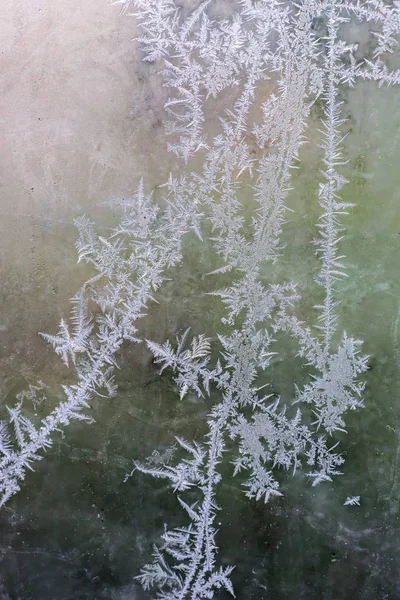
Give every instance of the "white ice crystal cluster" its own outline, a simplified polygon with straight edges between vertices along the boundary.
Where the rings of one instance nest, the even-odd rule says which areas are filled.
[[[347,275],[344,257],[339,253],[344,219],[350,205],[339,196],[346,181],[342,175],[343,91],[363,79],[387,85],[400,83],[400,72],[389,68],[388,56],[396,51],[400,29],[400,3],[381,0],[231,0],[194,0],[183,4],[174,0],[121,0],[121,4],[137,18],[145,61],[154,62],[171,94],[165,106],[169,149],[183,159],[184,175],[168,178],[159,204],[145,193],[142,181],[133,199],[122,202],[122,221],[107,238],[99,236],[88,218],[79,219],[78,259],[90,262],[98,272],[74,297],[71,324],[61,321],[58,335],[44,335],[64,361],[76,370],[76,384],[64,387],[65,400],[36,426],[24,415],[23,400],[8,409],[12,431],[4,421],[0,435],[0,491],[2,504],[18,490],[26,470],[51,445],[53,433],[76,419],[90,420],[89,400],[93,395],[110,396],[116,393],[112,372],[123,340],[137,341],[135,322],[142,317],[173,266],[181,261],[182,237],[191,230],[202,240],[206,228],[212,228],[212,245],[219,263],[212,276],[229,273],[230,284],[213,292],[225,309],[220,332],[208,332],[190,339],[189,330],[174,343],[146,341],[158,364],[172,370],[182,400],[189,393],[217,398],[208,416],[208,432],[203,440],[187,441],[180,438],[166,460],[135,462],[134,470],[169,480],[186,515],[186,524],[174,529],[164,528],[161,547],[154,550],[154,562],[145,566],[138,578],[146,590],[155,586],[157,600],[212,599],[221,588],[235,595],[230,577],[233,567],[219,565],[216,540],[217,491],[222,479],[220,467],[223,455],[235,447],[232,474],[245,473],[245,496],[266,501],[281,494],[275,471],[305,469],[314,485],[339,473],[344,460],[338,451],[334,433],[345,430],[345,413],[363,406],[364,381],[361,376],[367,369],[367,357],[361,353],[360,343],[338,327],[340,301],[336,282]],[[304,323],[295,315],[299,297],[295,281],[269,283],[262,271],[266,264],[278,261],[282,250],[281,232],[287,218],[286,199],[296,184],[296,170],[300,146],[306,143],[311,109],[316,102],[321,112],[321,172],[317,183],[320,212],[314,245],[321,265],[315,279],[322,291],[314,322]],[[294,386],[291,405],[286,405],[259,382],[265,381],[276,351],[276,335],[286,335],[295,340],[309,381]],[[361,56],[357,44],[348,42],[348,26],[364,22],[370,28],[369,56]],[[219,134],[208,129],[207,114],[219,115]],[[186,490],[197,491],[197,501],[190,503],[182,495]],[[353,496],[345,504],[359,504]],[[219,341],[211,347],[210,337]]]

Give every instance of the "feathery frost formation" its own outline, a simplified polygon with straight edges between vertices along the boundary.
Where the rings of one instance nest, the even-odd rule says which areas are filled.
[[[108,398],[114,396],[116,391],[113,374],[116,354],[125,340],[137,342],[135,322],[145,314],[147,304],[164,280],[167,269],[180,261],[181,235],[192,228],[198,229],[196,209],[196,201],[192,198],[190,186],[182,179],[169,181],[174,190],[175,201],[161,214],[150,196],[146,196],[141,182],[134,198],[118,203],[124,212],[120,222],[107,239],[97,235],[93,223],[85,217],[76,220],[76,225],[80,234],[76,243],[79,259],[92,264],[99,273],[87,281],[72,300],[72,313],[69,325],[62,318],[57,335],[42,334],[67,366],[73,366],[76,373],[76,383],[63,387],[64,400],[47,416],[37,423],[24,414],[23,401],[27,399],[34,403],[45,398],[44,385],[30,386],[30,390],[19,395],[17,404],[14,408],[7,407],[12,433],[4,420],[0,424],[0,506],[20,489],[20,483],[33,462],[42,458],[41,451],[52,447],[52,435],[76,419],[92,422],[89,412],[91,398],[95,395]],[[15,443],[11,442],[13,432]]]
[[[134,199],[122,203],[122,220],[106,239],[98,235],[89,219],[79,219],[78,257],[91,263],[99,273],[74,296],[71,323],[61,321],[58,335],[44,335],[65,363],[76,370],[76,384],[64,387],[65,400],[38,424],[24,415],[23,397],[9,412],[14,438],[3,421],[0,434],[0,490],[2,504],[17,491],[27,469],[52,443],[52,434],[76,419],[90,420],[89,401],[94,394],[109,397],[115,393],[113,374],[118,350],[124,340],[137,341],[135,324],[168,275],[168,269],[181,261],[181,237],[191,229],[201,238],[205,226],[212,226],[212,243],[220,264],[211,276],[230,272],[230,285],[214,292],[225,310],[215,349],[206,333],[190,339],[189,329],[175,343],[146,341],[158,364],[172,370],[182,401],[188,392],[218,398],[208,416],[208,432],[204,439],[190,442],[179,438],[170,450],[134,464],[134,470],[169,480],[186,515],[186,524],[174,529],[164,528],[161,547],[154,550],[154,562],[145,566],[138,578],[145,589],[155,587],[158,600],[211,599],[222,588],[234,595],[231,579],[232,566],[219,565],[216,540],[217,490],[222,478],[220,467],[223,456],[233,448],[232,475],[242,472],[246,497],[266,501],[281,494],[275,471],[305,469],[313,486],[339,473],[345,459],[338,453],[335,432],[345,430],[345,413],[363,406],[364,381],[360,377],[367,369],[367,357],[361,353],[360,343],[338,328],[339,302],[336,282],[347,275],[340,249],[344,218],[350,205],[339,196],[346,179],[342,176],[343,90],[361,79],[389,85],[400,81],[400,73],[387,67],[387,55],[395,51],[400,27],[400,3],[381,0],[345,1],[305,0],[301,2],[269,0],[198,1],[182,8],[173,0],[123,0],[118,3],[132,10],[141,27],[140,39],[146,61],[159,63],[163,81],[172,93],[165,106],[169,149],[186,162],[186,174],[168,179],[161,207],[145,194],[142,182]],[[317,100],[321,105],[322,167],[318,192],[320,215],[316,228],[315,250],[321,263],[315,278],[323,293],[315,322],[305,323],[297,319],[295,307],[300,298],[294,281],[270,284],[262,273],[266,263],[278,261],[282,246],[281,231],[287,217],[286,200],[293,185],[300,146],[305,143],[311,108]],[[307,383],[294,386],[292,406],[286,406],[262,385],[276,352],[276,336],[284,334],[296,340],[305,371],[312,373]],[[356,44],[347,42],[349,25],[367,21],[371,30],[370,55],[362,57]],[[206,116],[211,110],[220,117],[220,133],[209,132]],[[358,505],[359,497],[349,497],[344,504]],[[198,499],[193,503],[183,494],[188,490]],[[233,98],[232,106],[226,107],[227,98]]]
[[[162,60],[164,81],[172,93],[165,107],[170,117],[166,127],[173,139],[169,148],[188,162],[196,153],[203,153],[202,173],[193,174],[206,218],[212,223],[214,249],[222,261],[218,272],[233,272],[230,287],[214,291],[225,307],[218,360],[212,362],[209,343],[204,335],[188,341],[188,331],[178,340],[176,348],[170,343],[147,342],[161,368],[172,368],[181,398],[190,390],[201,397],[217,388],[221,398],[208,417],[209,432],[202,444],[176,440],[188,456],[176,464],[152,465],[135,462],[135,469],[170,481],[190,522],[186,526],[164,531],[162,547],[154,550],[154,562],[144,567],[139,578],[144,588],[157,587],[157,598],[172,600],[212,598],[220,587],[234,594],[230,577],[232,567],[218,566],[215,521],[218,510],[215,493],[222,477],[218,469],[224,453],[236,442],[238,453],[233,459],[233,475],[246,471],[245,496],[266,500],[281,493],[273,470],[306,468],[314,485],[339,473],[343,462],[332,436],[345,428],[345,412],[361,407],[364,383],[359,376],[367,370],[367,357],[360,353],[360,342],[337,330],[339,302],[335,283],[347,273],[338,247],[343,230],[341,219],[351,205],[341,200],[339,191],[346,182],[339,170],[344,163],[342,152],[341,88],[345,85],[353,86],[359,78],[390,84],[398,81],[399,73],[389,71],[384,62],[385,54],[394,50],[400,22],[400,5],[381,2],[285,2],[243,0],[235,3],[228,18],[219,18],[217,4],[206,0],[197,4],[186,17],[173,1],[146,3],[136,0],[130,4],[142,25],[141,41],[147,61]],[[317,323],[305,324],[297,319],[293,310],[299,298],[294,282],[267,285],[261,271],[265,262],[279,259],[280,235],[285,218],[285,206],[301,144],[306,141],[305,135],[311,107],[317,99],[323,104],[322,135],[323,166],[319,186],[320,215],[315,246],[322,265],[316,281],[323,289],[323,301],[316,308],[319,314]],[[295,388],[296,413],[256,385],[261,371],[267,370],[274,355],[274,337],[279,331],[296,338],[306,368],[315,373],[307,384]],[[376,45],[371,57],[359,58],[357,45],[346,42],[344,32],[348,22],[368,21],[375,30]],[[228,88],[235,102],[220,114],[222,132],[213,138],[207,131],[205,115],[208,105],[219,107],[215,99]],[[245,176],[251,183],[254,211],[246,222],[242,201]],[[190,506],[180,494],[191,488],[198,488],[198,500]],[[311,423],[302,416],[302,406],[308,405],[316,419]],[[260,100],[269,79],[271,85],[265,100]],[[345,504],[358,504],[359,497],[352,497]]]

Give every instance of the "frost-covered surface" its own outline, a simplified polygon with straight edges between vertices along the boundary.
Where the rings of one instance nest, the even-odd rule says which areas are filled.
[[[316,2],[237,1],[227,12],[225,4],[207,0],[182,9],[172,0],[135,0],[126,4],[140,22],[145,61],[158,61],[171,96],[166,105],[169,148],[186,162],[186,175],[168,179],[159,208],[141,185],[131,202],[122,201],[123,219],[107,239],[98,235],[86,217],[78,221],[80,236],[77,245],[80,258],[93,264],[99,274],[84,285],[74,299],[71,326],[61,321],[59,334],[45,336],[66,364],[76,368],[77,383],[64,388],[66,400],[37,426],[24,415],[22,398],[9,412],[14,435],[12,442],[7,424],[2,425],[1,493],[3,503],[18,490],[26,469],[52,444],[52,434],[74,419],[90,420],[89,401],[93,394],[108,396],[115,394],[113,375],[117,352],[124,340],[137,341],[135,323],[168,275],[168,268],[180,262],[182,236],[191,229],[201,238],[210,226],[218,267],[211,275],[216,280],[215,291],[225,310],[220,329],[190,338],[189,330],[175,342],[146,341],[161,369],[171,368],[183,402],[189,391],[215,402],[208,418],[208,433],[204,440],[187,441],[178,437],[176,447],[163,458],[135,462],[135,469],[170,481],[187,516],[181,527],[164,530],[162,547],[154,551],[155,562],[144,567],[139,579],[145,589],[155,586],[157,599],[212,598],[220,587],[234,595],[230,577],[233,568],[218,559],[216,540],[217,491],[222,478],[220,467],[223,455],[234,448],[232,474],[245,473],[245,496],[264,501],[281,494],[275,470],[305,470],[313,486],[341,472],[343,461],[334,433],[345,430],[345,413],[363,406],[364,374],[368,360],[361,350],[361,342],[337,327],[340,304],[337,281],[348,275],[340,247],[346,213],[352,205],[342,201],[339,193],[343,185],[341,143],[345,130],[341,89],[362,79],[376,81],[378,85],[398,83],[400,75],[387,67],[387,56],[396,50],[396,37],[400,30],[400,5],[376,0],[361,2]],[[322,166],[318,185],[320,210],[315,247],[321,265],[316,280],[322,291],[322,300],[315,308],[316,320],[307,324],[298,319],[296,308],[300,300],[295,281],[270,284],[262,273],[266,263],[277,263],[282,249],[281,232],[288,217],[285,204],[289,191],[296,186],[296,168],[300,146],[306,142],[311,109],[316,102],[320,105]],[[275,341],[278,334],[295,338],[309,381],[295,386],[292,402],[286,406],[262,384],[277,351]],[[346,26],[367,21],[372,31],[368,56],[361,56],[356,45],[346,41]],[[221,131],[216,137],[207,130],[207,115],[210,110],[219,112]],[[218,276],[230,273],[230,284],[218,286]],[[349,497],[344,504],[357,504],[356,497]]]
[[[51,447],[54,432],[59,431],[75,419],[90,421],[89,402],[94,395],[110,398],[116,393],[113,375],[116,354],[125,340],[137,342],[135,322],[143,316],[147,303],[163,281],[166,269],[179,261],[181,234],[196,226],[195,203],[190,199],[189,190],[183,180],[175,183],[177,191],[183,189],[179,200],[161,215],[149,196],[145,196],[141,183],[134,198],[122,202],[123,218],[107,239],[97,235],[93,224],[85,216],[76,221],[80,235],[76,244],[80,260],[87,260],[99,273],[87,282],[72,300],[73,308],[69,326],[62,318],[57,335],[42,334],[51,344],[67,366],[73,366],[76,372],[76,383],[63,387],[65,399],[46,417],[37,424],[24,415],[23,402],[28,393],[22,395],[14,408],[7,408],[16,443],[12,445],[7,423],[1,423],[0,447],[2,454],[0,465],[1,475],[0,483],[1,505],[19,490],[19,485],[31,463],[42,458],[41,451]],[[35,403],[43,396],[43,385],[30,387],[29,400]],[[89,302],[93,308],[89,312]]]

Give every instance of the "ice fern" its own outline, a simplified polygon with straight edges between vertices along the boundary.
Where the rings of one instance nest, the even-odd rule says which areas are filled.
[[[233,476],[241,474],[245,496],[266,502],[281,493],[276,470],[305,471],[313,486],[340,473],[344,460],[338,447],[336,432],[345,431],[347,413],[363,406],[364,378],[368,359],[357,340],[339,327],[340,299],[338,281],[347,276],[346,258],[339,251],[347,212],[352,205],[342,199],[344,157],[341,146],[346,132],[343,98],[346,88],[365,80],[387,85],[400,83],[400,71],[391,70],[388,55],[397,51],[400,23],[400,3],[381,0],[301,0],[237,0],[226,4],[213,0],[180,2],[173,0],[119,0],[138,21],[144,61],[155,63],[170,94],[165,106],[169,149],[184,160],[185,175],[167,180],[160,203],[147,194],[142,181],[134,198],[118,202],[123,213],[119,225],[106,237],[98,235],[93,224],[85,216],[77,221],[79,259],[91,263],[98,273],[74,296],[71,323],[61,320],[58,335],[43,335],[67,366],[76,369],[76,383],[64,387],[65,400],[38,424],[24,414],[24,398],[8,411],[10,424],[0,423],[0,491],[2,504],[17,491],[26,471],[52,444],[52,434],[76,419],[90,420],[90,400],[94,395],[109,397],[117,391],[113,377],[118,351],[124,340],[139,342],[135,322],[145,314],[172,267],[181,261],[181,238],[191,230],[202,240],[206,231],[212,231],[210,239],[218,265],[209,277],[224,274],[224,287],[216,283],[214,293],[224,310],[220,331],[191,336],[189,329],[175,341],[145,340],[161,370],[170,369],[183,402],[188,392],[212,402],[205,439],[190,441],[178,438],[171,450],[135,462],[131,475],[140,472],[169,481],[187,518],[185,524],[172,530],[165,526],[161,546],[154,549],[154,560],[136,577],[145,589],[155,588],[158,600],[212,599],[221,588],[234,595],[231,579],[232,567],[220,560],[217,547],[217,491],[222,479],[221,463],[229,453]],[[299,293],[295,281],[267,282],[264,266],[278,262],[282,251],[282,230],[288,217],[287,198],[296,183],[295,173],[301,146],[306,143],[312,108],[318,102],[320,112],[321,166],[316,192],[321,213],[315,227],[314,249],[319,261],[319,272],[314,274],[322,298],[315,307],[315,319],[304,323],[298,316]],[[265,385],[283,335],[294,340],[309,380],[294,383],[291,402],[285,403]],[[358,46],[349,42],[348,26],[367,22],[371,35],[367,56],[361,57]],[[209,127],[205,115],[213,113],[219,117],[219,133]],[[352,496],[344,504],[357,505],[360,497]]]
[[[9,446],[10,433],[4,422],[0,436],[0,504],[4,504],[19,489],[27,468],[32,468],[31,463],[42,458],[42,452],[52,446],[53,434],[69,425],[73,420],[93,421],[90,411],[90,402],[93,396],[112,397],[116,391],[113,375],[116,364],[116,355],[124,341],[138,342],[135,323],[144,316],[148,303],[164,280],[168,269],[179,262],[182,233],[197,227],[196,203],[190,197],[183,177],[180,181],[171,180],[169,185],[173,187],[174,199],[170,199],[167,191],[168,209],[161,214],[153,204],[151,197],[145,195],[141,183],[134,198],[120,202],[123,215],[120,224],[105,238],[97,234],[93,223],[85,217],[76,220],[79,236],[76,245],[79,258],[93,265],[98,273],[86,283],[72,300],[72,311],[70,324],[61,319],[58,335],[42,334],[67,366],[72,364],[76,373],[76,383],[62,386],[63,400],[42,420],[28,417],[29,406],[23,407],[23,401],[27,399],[35,404],[38,398],[39,386],[31,386],[29,396],[25,393],[14,408],[7,408],[16,444]],[[45,398],[41,390],[40,402]]]

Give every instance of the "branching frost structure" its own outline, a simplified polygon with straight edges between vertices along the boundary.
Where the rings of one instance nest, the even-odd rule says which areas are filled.
[[[116,391],[113,374],[116,363],[116,355],[125,339],[137,343],[135,322],[145,314],[147,304],[165,279],[168,268],[179,262],[182,234],[192,228],[198,231],[196,203],[192,198],[190,185],[182,178],[176,181],[171,178],[165,198],[169,208],[161,214],[150,197],[144,194],[142,182],[132,200],[119,202],[124,213],[119,224],[107,239],[97,234],[93,223],[85,217],[78,219],[76,224],[80,234],[76,245],[80,260],[85,260],[96,268],[97,274],[85,284],[72,300],[73,305],[70,325],[61,319],[58,335],[42,334],[68,367],[72,365],[76,372],[76,383],[63,387],[64,400],[47,416],[38,422],[24,414],[22,395],[14,408],[7,407],[10,418],[11,432],[5,421],[1,421],[0,438],[0,506],[19,490],[27,469],[31,469],[31,463],[42,458],[41,452],[52,446],[52,436],[74,420],[92,421],[89,409],[92,396],[112,397]],[[39,391],[42,403],[44,398],[42,387],[30,386],[30,399],[34,402]],[[14,433],[15,445],[10,443]]]
[[[180,20],[179,10],[168,3],[171,22],[166,43],[158,45],[174,55],[174,62],[163,54],[165,82],[177,93],[166,103],[172,119],[167,128],[177,141],[170,148],[187,161],[198,152],[204,152],[203,171],[196,177],[206,216],[212,224],[214,248],[223,261],[219,272],[232,271],[232,285],[216,292],[227,310],[222,322],[229,333],[219,334],[220,356],[211,366],[207,339],[196,337],[186,349],[187,333],[177,341],[176,349],[169,343],[147,342],[158,363],[173,370],[182,399],[189,389],[201,397],[215,387],[222,396],[209,415],[209,432],[203,445],[177,440],[190,456],[174,466],[167,464],[153,468],[137,462],[134,469],[170,480],[177,493],[196,486],[201,499],[191,507],[179,496],[192,524],[164,532],[162,549],[155,549],[154,562],[146,566],[139,578],[145,588],[156,586],[159,599],[212,598],[221,586],[234,595],[230,578],[231,568],[217,565],[215,533],[216,489],[221,479],[218,468],[230,438],[238,444],[238,456],[233,458],[234,474],[246,469],[245,495],[266,500],[281,493],[273,472],[276,467],[294,471],[305,466],[314,485],[339,473],[343,460],[332,438],[335,431],[344,431],[346,412],[362,406],[363,381],[359,376],[367,370],[367,357],[360,352],[360,342],[337,330],[338,306],[336,282],[347,274],[338,248],[343,229],[341,218],[352,205],[341,200],[340,190],[346,182],[340,171],[344,162],[341,151],[343,119],[341,113],[343,84],[354,85],[358,77],[388,84],[397,82],[398,74],[388,70],[381,57],[394,49],[399,28],[399,6],[378,2],[354,3],[305,1],[301,3],[259,2],[244,0],[236,4],[229,19],[218,20],[206,15],[210,2],[199,3],[187,20]],[[316,99],[323,102],[322,136],[323,166],[319,188],[320,218],[315,246],[322,265],[316,280],[324,291],[317,324],[306,326],[293,315],[298,297],[294,282],[266,286],[261,270],[266,261],[276,261],[280,251],[280,233],[285,217],[285,204],[311,108]],[[298,339],[298,353],[314,373],[309,383],[297,388],[293,399],[298,410],[292,415],[289,407],[281,406],[278,398],[263,394],[256,384],[261,371],[266,371],[274,355],[274,337],[280,331]],[[377,45],[372,57],[357,59],[357,46],[340,39],[340,33],[351,19],[375,24]],[[229,87],[236,89],[235,104],[221,116],[222,133],[211,140],[207,137],[204,114],[207,101]],[[251,178],[255,208],[249,222],[243,216],[241,177],[244,172]],[[275,85],[262,106],[262,119],[255,119],[259,91],[269,76]],[[144,28],[145,59],[155,60],[150,53],[154,31]],[[302,406],[308,404],[316,418],[311,424],[302,416]],[[149,25],[140,2],[133,2],[137,16]],[[249,130],[256,142],[260,157],[254,157],[248,139]],[[317,33],[316,21],[323,23],[323,33]]]
[[[168,269],[180,261],[182,236],[191,229],[201,238],[206,224],[213,230],[211,240],[220,266],[209,276],[230,272],[230,285],[214,292],[224,306],[217,359],[206,333],[190,339],[189,330],[175,343],[146,341],[158,364],[172,370],[182,400],[190,390],[200,397],[219,395],[208,417],[208,433],[203,441],[188,442],[180,437],[167,458],[135,463],[134,470],[170,480],[190,523],[176,529],[165,528],[162,547],[154,550],[154,562],[145,566],[138,578],[145,589],[155,587],[158,600],[211,599],[221,587],[235,595],[230,577],[233,567],[218,564],[216,539],[217,489],[222,479],[220,468],[223,455],[234,448],[233,475],[243,472],[246,497],[266,500],[281,494],[274,470],[306,470],[314,486],[340,472],[344,459],[337,451],[335,432],[345,430],[345,413],[363,406],[364,381],[360,377],[367,369],[367,357],[361,353],[361,343],[340,330],[337,281],[346,276],[344,256],[339,255],[344,216],[351,206],[339,196],[346,181],[341,172],[344,161],[341,146],[344,135],[343,89],[365,79],[388,85],[400,82],[400,73],[388,67],[386,57],[396,50],[400,26],[400,4],[381,0],[305,0],[301,2],[270,0],[240,0],[226,4],[212,0],[196,1],[183,8],[174,0],[121,0],[139,21],[145,61],[160,63],[163,80],[172,93],[166,104],[169,149],[186,162],[186,175],[168,180],[162,209],[144,192],[142,183],[132,201],[122,203],[123,217],[107,239],[96,234],[93,226],[85,217],[77,222],[81,234],[77,245],[80,258],[89,261],[99,273],[74,297],[71,325],[61,321],[58,335],[44,335],[66,364],[76,368],[77,382],[64,388],[66,400],[37,426],[25,416],[22,401],[8,410],[16,444],[12,443],[7,423],[2,423],[0,433],[2,504],[17,491],[26,470],[52,442],[52,433],[74,419],[90,419],[89,404],[93,394],[109,396],[116,392],[112,376],[117,353],[124,340],[137,341],[135,323],[166,278]],[[323,292],[315,323],[300,322],[295,310],[299,297],[295,282],[267,283],[263,270],[266,264],[278,261],[282,250],[281,231],[287,217],[286,199],[293,186],[300,146],[305,143],[311,108],[318,101],[322,112],[321,134],[322,168],[318,193],[320,210],[315,247],[321,268],[315,279]],[[311,374],[307,383],[294,386],[293,403],[287,407],[262,384],[277,353],[276,336],[284,334],[298,341],[298,354]],[[357,45],[346,41],[348,23],[367,22],[373,32],[371,55],[360,58]],[[220,133],[207,131],[207,110],[219,114]],[[182,494],[197,491],[198,500],[191,504]],[[186,457],[175,462],[175,454],[185,452]],[[234,99],[227,109],[227,97]],[[345,502],[355,504],[354,497]]]

